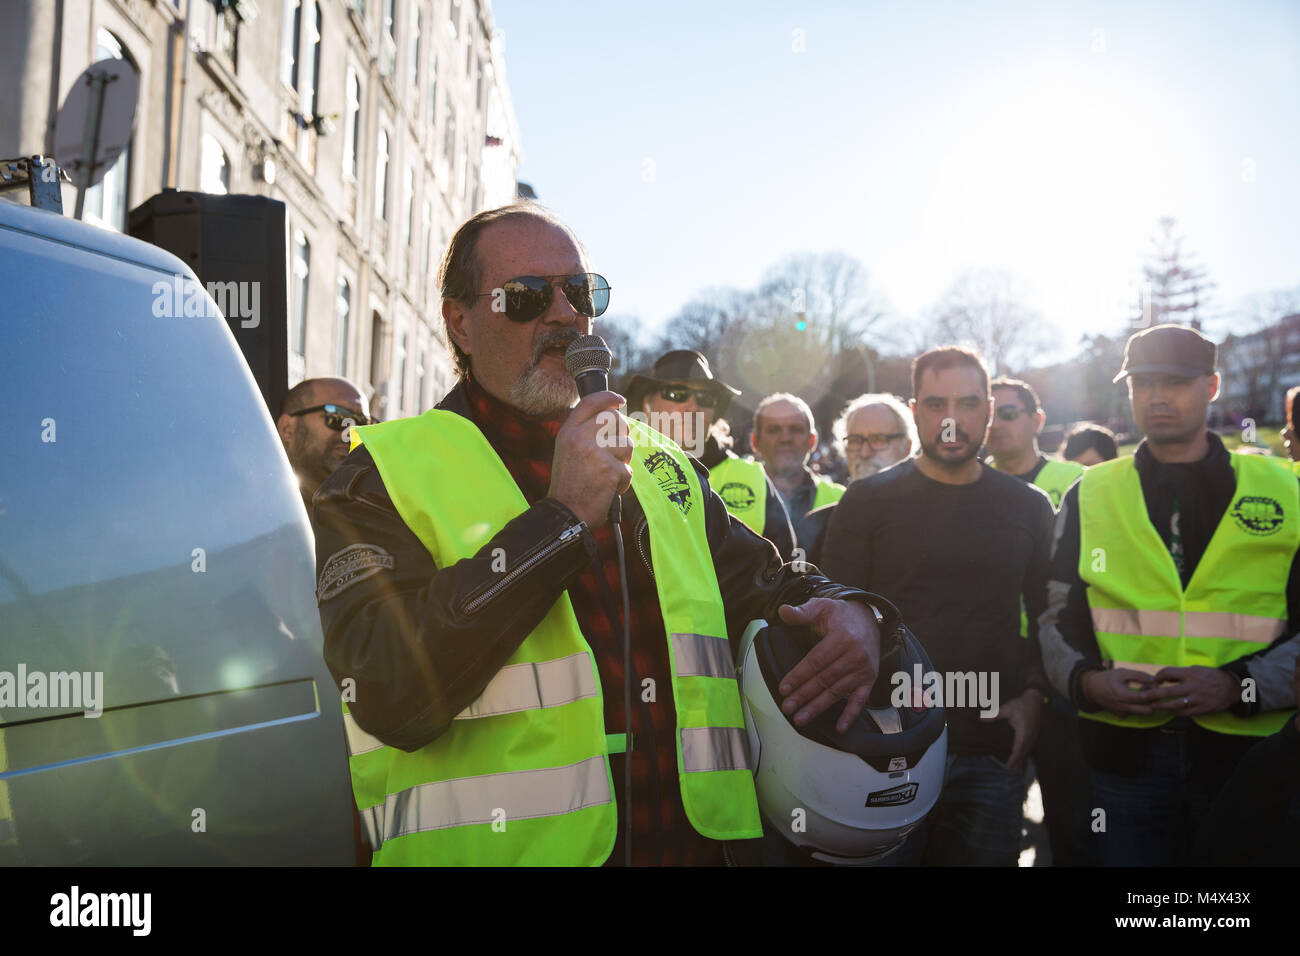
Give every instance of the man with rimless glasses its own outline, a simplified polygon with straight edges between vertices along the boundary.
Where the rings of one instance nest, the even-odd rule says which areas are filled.
[[[309,516],[312,512],[311,499],[316,490],[348,454],[352,426],[371,424],[368,401],[355,384],[344,378],[325,377],[305,380],[286,392],[277,421],[277,430],[294,471],[299,480],[299,489]]]
[[[729,516],[702,466],[639,422],[617,414],[623,397],[606,390],[582,398],[564,363],[565,348],[608,308],[610,284],[590,270],[579,240],[553,213],[533,203],[521,203],[477,214],[453,235],[441,267],[442,313],[460,379],[438,406],[417,417],[355,429],[355,449],[315,495],[318,592],[326,661],[341,692],[354,792],[375,865],[482,865],[721,864],[725,841],[758,839],[762,833],[735,674],[735,645],[746,624],[757,617],[810,626],[820,640],[780,684],[783,707],[801,727],[845,697],[841,732],[860,714],[881,661],[881,619],[866,593],[784,565],[772,545]],[[615,493],[623,493],[618,538],[608,520]],[[632,674],[625,673],[623,639],[626,615]],[[626,592],[620,574],[619,551],[625,551]]]

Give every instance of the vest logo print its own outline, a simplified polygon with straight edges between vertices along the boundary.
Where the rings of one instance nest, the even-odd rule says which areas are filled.
[[[755,501],[754,492],[746,485],[739,482],[727,482],[717,491],[729,510],[744,510],[753,506]]]
[[[1248,533],[1261,536],[1275,533],[1282,527],[1284,515],[1280,504],[1272,498],[1253,496],[1243,496],[1237,500],[1231,511],[1231,515],[1239,526]]]
[[[683,470],[669,453],[660,451],[654,453],[647,458],[645,464],[646,469],[657,481],[661,490],[669,500],[679,508],[683,515],[689,513],[692,503],[690,496],[690,488]]]
[[[870,793],[864,806],[894,806],[907,804],[914,800],[920,786],[916,783],[909,783],[895,787]]]
[[[394,566],[394,559],[383,547],[367,544],[353,544],[337,552],[327,560],[321,572],[317,595],[320,602],[335,597],[351,586],[384,570],[391,570]]]

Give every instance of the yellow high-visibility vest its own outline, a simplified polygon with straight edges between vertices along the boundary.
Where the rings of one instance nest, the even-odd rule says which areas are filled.
[[[1139,476],[1132,456],[1099,464],[1086,470],[1079,487],[1080,548],[1079,573],[1087,588],[1087,598],[1102,658],[1114,667],[1153,673],[1166,666],[1220,666],[1265,648],[1285,631],[1287,620],[1286,587],[1293,558],[1300,543],[1300,486],[1293,475],[1256,456],[1230,455],[1237,481],[1234,496],[1184,592],[1174,561],[1149,518]],[[1192,717],[1201,727],[1221,733],[1264,736],[1277,732],[1295,712],[1294,708],[1240,719],[1227,711]],[[1171,712],[1120,716],[1102,711],[1079,716],[1124,727],[1152,728],[1172,719]]]
[[[729,512],[757,534],[763,535],[766,519],[767,481],[765,471],[761,463],[748,459],[728,455],[724,460],[710,470],[709,481],[711,487],[721,497]]]
[[[439,738],[411,753],[387,746],[366,732],[344,705],[354,796],[378,865],[601,865],[616,841],[617,816],[607,754],[621,751],[623,735],[606,735],[603,697],[595,658],[580,630],[569,597],[565,592],[478,696]],[[762,833],[752,775],[746,763],[743,714],[721,598],[707,540],[701,484],[683,451],[632,419],[627,423],[635,442],[632,486],[648,520],[651,555],[668,644],[677,724],[676,750],[683,807],[696,832],[717,840],[756,838]],[[365,443],[399,514],[442,569],[473,555],[529,505],[502,462],[473,421],[436,408],[420,416],[354,429],[354,444]],[[534,555],[506,556],[509,570],[465,601],[465,614],[566,541],[566,533]]]

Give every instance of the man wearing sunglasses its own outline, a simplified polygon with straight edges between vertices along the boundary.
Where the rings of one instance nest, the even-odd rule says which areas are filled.
[[[277,422],[277,430],[294,471],[299,480],[299,489],[309,516],[313,513],[311,499],[317,489],[348,454],[351,440],[350,426],[370,424],[368,401],[355,384],[344,378],[324,377],[305,380],[292,388],[285,395]]]
[[[669,437],[709,470],[709,484],[721,497],[729,512],[753,531],[771,541],[784,561],[792,561],[795,537],[785,505],[761,462],[739,457],[731,449],[734,440],[724,414],[734,396],[741,391],[715,378],[706,357],[695,350],[673,350],[657,359],[650,374],[633,376],[627,387],[629,406],[640,409],[648,424]]]
[[[1067,698],[1049,687],[1038,740],[1034,752],[1034,765],[1043,803],[1044,823],[1050,844],[1053,866],[1087,865],[1091,860],[1091,834],[1089,830],[1089,775],[1078,740],[1078,714]],[[1040,452],[1036,441],[1046,419],[1038,395],[1029,384],[1003,376],[990,382],[995,404],[985,448],[994,456],[986,464],[1044,490],[1058,509],[1065,493],[1084,471],[1082,464],[1048,458]],[[1028,619],[1022,609],[1021,635],[1028,636]]]
[[[784,566],[772,545],[729,517],[702,467],[638,422],[615,415],[623,399],[606,390],[581,398],[563,363],[564,349],[608,306],[608,283],[591,273],[578,239],[554,214],[529,202],[477,214],[453,235],[441,266],[442,312],[460,379],[436,408],[420,416],[355,430],[360,443],[316,495],[318,598],[326,661],[342,693],[354,791],[377,865],[543,865],[623,863],[628,820],[633,864],[722,863],[724,840],[754,840],[762,834],[752,777],[745,764],[743,719],[734,670],[735,641],[752,618],[811,625],[818,643],[782,681],[783,706],[799,726],[847,696],[843,728],[860,713],[880,662],[881,629],[866,593]],[[626,556],[626,591],[620,581],[619,545],[608,518],[615,493],[622,492],[619,528]],[[631,673],[624,672],[624,621],[631,640]]]
[[[1048,458],[1039,451],[1037,439],[1046,419],[1036,392],[1024,381],[1002,377],[990,383],[994,398],[994,416],[990,423],[986,447],[993,457],[990,466],[1041,488],[1050,496],[1054,508],[1059,508],[1063,495],[1084,471],[1079,463]]]

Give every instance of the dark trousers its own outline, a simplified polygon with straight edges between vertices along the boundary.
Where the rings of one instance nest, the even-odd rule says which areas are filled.
[[[1213,735],[1184,719],[1142,733],[1145,745],[1125,774],[1092,770],[1092,794],[1097,862],[1105,866],[1185,866],[1193,862],[1194,840],[1214,800],[1255,738],[1215,740],[1229,735]],[[1204,743],[1227,744],[1211,757]],[[1104,811],[1104,817],[1096,817],[1096,810]]]
[[[1095,864],[1090,828],[1092,803],[1090,773],[1079,742],[1079,718],[1076,710],[1069,700],[1053,689],[1050,693],[1033,756],[1044,809],[1044,822],[1051,849],[1051,861],[1053,866],[1084,866]]]

